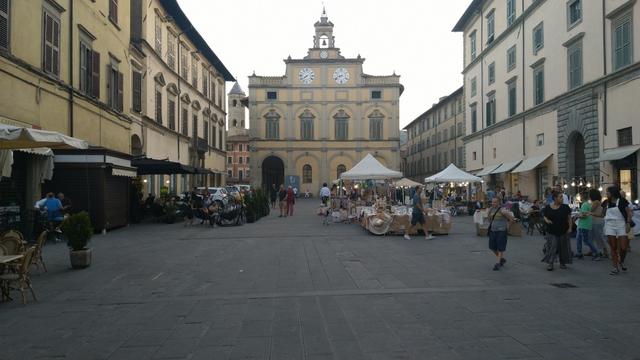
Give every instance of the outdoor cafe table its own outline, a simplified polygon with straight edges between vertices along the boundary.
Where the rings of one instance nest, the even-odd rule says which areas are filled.
[[[5,264],[10,263],[23,257],[23,255],[0,255],[0,264]]]

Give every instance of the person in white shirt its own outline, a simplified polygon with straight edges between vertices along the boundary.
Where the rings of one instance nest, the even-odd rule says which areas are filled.
[[[612,186],[607,189],[607,200],[606,213],[604,219],[604,233],[607,237],[611,250],[611,257],[614,268],[609,275],[618,275],[620,270],[626,273],[627,269],[624,263],[628,249],[629,241],[627,234],[630,232],[633,213],[627,200],[621,196],[620,190],[617,186]]]
[[[320,191],[319,195],[321,199],[322,203],[326,205],[329,198],[330,198],[331,194],[331,192],[327,185],[327,183],[323,183],[323,186]]]

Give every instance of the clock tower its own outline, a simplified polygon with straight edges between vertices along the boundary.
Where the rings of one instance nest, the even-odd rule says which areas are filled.
[[[348,170],[369,153],[390,168],[399,169],[399,99],[403,89],[397,74],[378,76],[364,73],[363,66],[365,59],[358,55],[354,57],[344,57],[335,43],[334,26],[323,9],[320,19],[314,25],[313,45],[303,58],[288,58],[284,60],[286,70],[283,76],[261,76],[253,74],[249,78],[249,110],[252,181],[253,187],[291,185],[303,192],[317,193],[322,183],[337,179],[342,172]]]

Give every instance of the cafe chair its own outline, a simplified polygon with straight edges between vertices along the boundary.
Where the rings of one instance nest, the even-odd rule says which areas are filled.
[[[0,239],[0,244],[4,247],[6,251],[5,255],[16,255],[20,254],[24,252],[24,244],[19,238],[10,236],[11,237],[4,237]]]
[[[35,247],[35,251],[34,255],[33,264],[40,270],[41,265],[44,271],[44,272],[48,272],[42,255],[43,251],[43,247],[48,237],[48,230],[44,230],[40,235],[37,240]]]
[[[23,305],[26,305],[26,297],[25,293],[27,289],[29,289],[34,300],[37,301],[35,293],[32,287],[29,272],[30,267],[34,258],[35,251],[35,247],[31,247],[26,250],[21,263],[17,264],[16,273],[5,273],[0,275],[0,281],[1,299],[2,301],[11,300],[10,295],[10,290],[20,290],[22,298]]]

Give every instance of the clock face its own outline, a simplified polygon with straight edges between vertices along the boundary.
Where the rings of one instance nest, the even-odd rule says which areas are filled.
[[[338,68],[334,71],[333,75],[333,79],[339,84],[343,84],[347,83],[349,79],[349,75],[348,71],[344,68]]]
[[[306,84],[310,84],[315,78],[315,74],[313,70],[309,68],[302,68],[299,72],[299,79],[302,83]]]
[[[328,56],[328,52],[326,50],[322,50],[320,53],[320,57],[323,59],[326,59]]]

